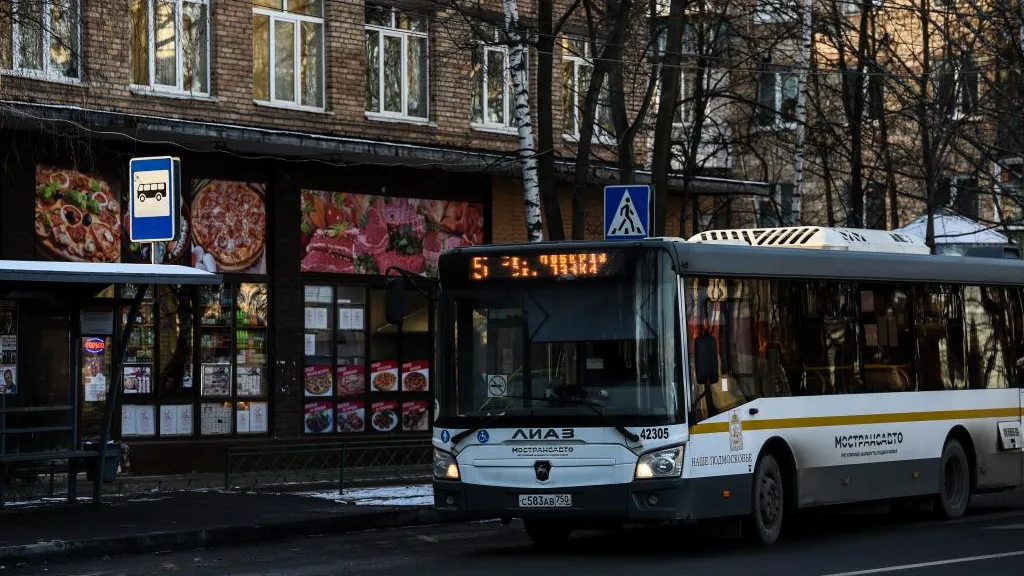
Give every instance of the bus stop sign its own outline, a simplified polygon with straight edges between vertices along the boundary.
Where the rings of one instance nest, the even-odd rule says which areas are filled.
[[[129,161],[129,238],[131,242],[146,243],[171,241],[177,238],[180,228],[180,159],[168,157],[157,157],[134,158]]]

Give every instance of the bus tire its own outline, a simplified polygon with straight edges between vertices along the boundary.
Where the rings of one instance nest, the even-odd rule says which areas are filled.
[[[551,547],[566,543],[571,535],[572,528],[565,524],[555,521],[539,519],[523,519],[525,530],[533,542],[541,547]]]
[[[752,512],[745,520],[743,532],[749,539],[764,546],[771,546],[780,538],[784,518],[787,512],[786,507],[785,483],[782,469],[773,453],[767,453],[759,459],[754,474],[752,490]]]
[[[934,507],[935,511],[940,518],[948,520],[954,520],[964,516],[969,503],[971,492],[971,477],[969,463],[966,453],[959,440],[951,437],[945,444],[940,460],[939,475],[939,491],[935,498]]]

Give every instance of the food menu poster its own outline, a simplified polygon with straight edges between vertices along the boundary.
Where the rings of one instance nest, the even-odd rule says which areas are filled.
[[[300,231],[304,253],[300,268],[302,272],[350,274],[383,274],[390,266],[397,266],[415,273],[436,276],[438,257],[443,250],[484,243],[483,204],[457,201],[392,197],[345,192],[302,190],[300,203],[301,211]]]
[[[337,404],[337,431],[345,433],[360,432],[365,432],[365,403],[356,401],[354,402],[341,402]]]
[[[375,431],[384,433],[396,430],[400,422],[399,409],[399,401],[376,401],[371,404],[371,428]]]
[[[427,431],[429,423],[429,401],[421,400],[407,401],[402,403],[402,431]]]
[[[203,364],[201,367],[201,383],[203,396],[225,396],[230,395],[231,387],[231,369],[230,364],[219,364]]]
[[[340,366],[337,368],[338,396],[349,396],[365,393],[365,388],[364,365],[350,365],[348,366]]]
[[[254,434],[265,433],[269,430],[268,406],[268,402],[239,402],[236,411],[236,431],[241,434],[250,433]]]
[[[334,403],[330,401],[322,401],[316,402],[306,403],[304,407],[304,431],[308,434],[326,434],[332,432],[334,427]]]
[[[126,394],[147,394],[152,393],[152,370],[151,366],[125,366],[123,369],[123,392]]]
[[[385,360],[371,363],[370,369],[371,369],[370,379],[373,390],[377,392],[394,392],[398,390],[398,365],[397,361],[391,360]]]
[[[154,436],[156,432],[155,406],[149,405],[122,405],[121,414],[121,432],[122,436]]]
[[[331,365],[312,365],[304,367],[304,384],[305,396],[312,397],[331,396],[333,391],[333,383],[331,377]]]
[[[425,361],[412,361],[403,363],[401,368],[402,378],[402,390],[408,392],[425,392],[429,390],[429,362]]]
[[[16,395],[18,390],[17,357],[17,303],[12,301],[0,301],[0,395]]]

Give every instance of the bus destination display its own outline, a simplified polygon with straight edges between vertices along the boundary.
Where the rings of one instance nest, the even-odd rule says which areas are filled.
[[[604,266],[608,261],[608,254],[604,252],[591,252],[587,253],[540,254],[521,256],[475,256],[471,258],[470,279],[475,280],[500,279],[512,279],[580,277],[591,277],[600,275]]]

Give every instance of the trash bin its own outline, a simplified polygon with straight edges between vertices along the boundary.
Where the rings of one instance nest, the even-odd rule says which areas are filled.
[[[114,481],[117,475],[120,461],[121,446],[120,442],[108,441],[104,455],[103,478],[103,483],[110,483]],[[95,458],[90,458],[84,462],[87,480],[91,482],[95,481],[96,471],[96,462]],[[83,441],[83,450],[88,451],[94,451],[98,453],[99,449],[99,441]]]

